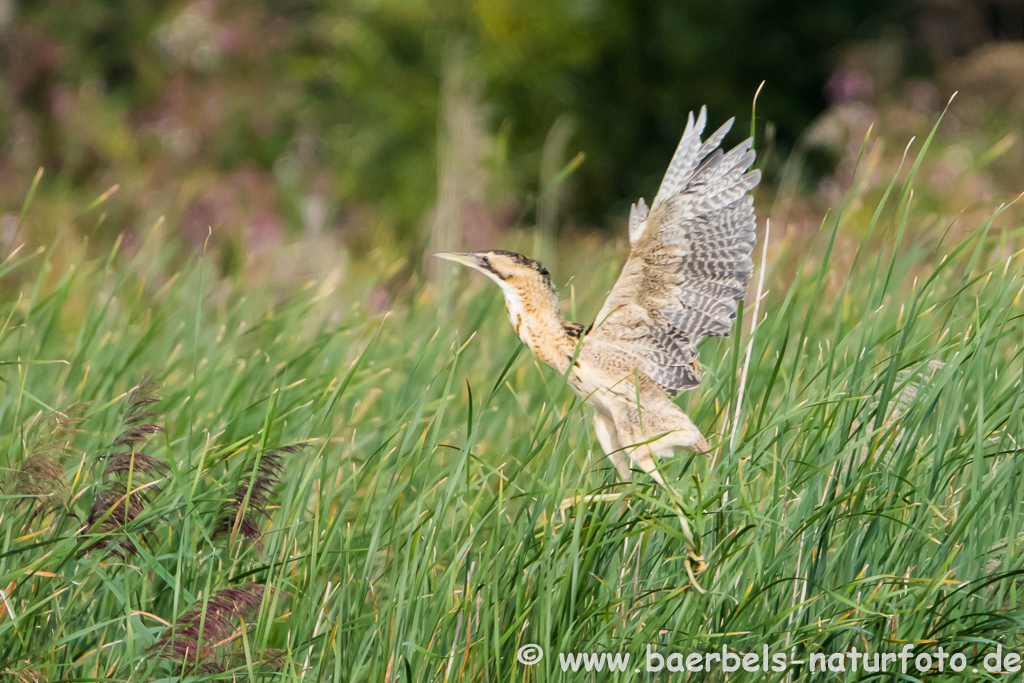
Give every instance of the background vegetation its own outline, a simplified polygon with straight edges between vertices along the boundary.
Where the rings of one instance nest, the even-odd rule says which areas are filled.
[[[755,127],[766,178],[761,205],[812,202],[786,222],[813,229],[836,194],[816,197],[821,186],[844,185],[867,126],[875,120],[890,144],[889,163],[898,163],[905,140],[930,125],[954,89],[966,93],[940,132],[940,144],[958,145],[935,186],[943,198],[957,178],[966,177],[974,202],[1014,195],[1021,183],[1020,102],[1024,68],[1024,20],[1017,0],[958,1],[741,0],[726,3],[601,1],[360,2],[203,0],[133,4],[101,0],[21,2],[2,0],[0,10],[0,205],[6,213],[0,237],[12,249],[14,219],[37,168],[46,169],[22,238],[35,245],[88,238],[99,256],[121,234],[132,249],[162,216],[166,235],[190,249],[208,241],[226,275],[247,269],[262,281],[288,274],[322,276],[301,257],[285,273],[257,258],[300,240],[327,240],[334,263],[377,261],[373,273],[406,259],[385,287],[392,296],[420,272],[423,252],[440,243],[477,247],[499,242],[511,231],[538,226],[547,241],[619,234],[630,202],[655,188],[690,111],[708,103],[712,122],[739,116],[732,143],[750,126],[750,102],[764,80]],[[77,216],[82,207],[116,185],[101,218]],[[956,195],[941,211],[954,216],[965,206]]]
[[[560,673],[557,652],[733,649],[810,652],[962,650],[974,669],[994,647],[1022,648],[1020,598],[1024,343],[1021,192],[1024,16],[1016,3],[728,3],[718,10],[689,1],[647,10],[638,3],[120,3],[0,2],[3,43],[0,160],[0,675],[17,681],[218,679],[373,680],[609,680],[608,674]],[[765,79],[753,127],[766,180],[757,192],[762,299],[752,291],[732,337],[702,345],[706,384],[679,399],[714,443],[711,459],[676,458],[664,467],[701,512],[698,528],[709,563],[701,594],[687,587],[678,523],[664,496],[645,480],[620,484],[565,383],[525,354],[502,316],[499,291],[450,268],[428,269],[423,254],[437,248],[503,246],[545,256],[572,320],[593,317],[623,260],[627,203],[652,194],[689,109],[711,103],[711,125],[737,114],[736,140],[750,128],[751,99]],[[562,516],[558,505],[567,495],[628,490],[626,503],[584,505]],[[532,668],[515,661],[522,644],[539,643],[549,656]],[[682,680],[628,669],[613,680]],[[811,678],[799,666],[770,680]]]
[[[48,285],[51,250],[15,255],[3,262],[3,279],[25,279],[19,300],[5,303],[0,418],[6,426],[2,530],[0,650],[8,675],[21,680],[282,677],[301,680],[590,680],[558,669],[558,651],[661,652],[715,649],[785,651],[803,660],[810,652],[895,651],[904,646],[965,652],[973,669],[994,647],[1021,648],[1021,446],[1024,397],[1021,231],[982,221],[964,237],[916,228],[921,211],[909,178],[895,181],[866,224],[859,223],[860,182],[812,244],[794,243],[764,268],[771,288],[756,327],[702,348],[707,383],[681,400],[716,446],[711,458],[671,460],[666,470],[702,512],[697,529],[711,568],[702,578],[707,594],[688,588],[678,521],[664,496],[646,480],[623,486],[593,439],[588,419],[562,380],[525,354],[501,315],[497,289],[459,294],[448,318],[429,287],[388,317],[341,309],[322,282],[280,293],[220,278],[210,256],[194,259],[169,280],[158,275],[174,255],[161,250],[152,261],[113,252],[98,261],[83,257]],[[588,320],[616,273],[612,258],[567,290],[575,318]],[[563,516],[558,503],[570,495],[611,490],[630,491],[628,503],[583,505]],[[889,246],[841,255],[837,235],[854,229],[876,234]],[[549,657],[527,670],[515,653],[528,642],[543,645]],[[768,678],[810,677],[806,666]],[[651,680],[630,668],[615,680]],[[158,377],[137,387],[148,366]],[[787,283],[793,259],[803,264]]]

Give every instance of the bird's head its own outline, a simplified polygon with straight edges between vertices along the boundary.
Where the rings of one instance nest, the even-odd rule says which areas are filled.
[[[530,329],[541,318],[557,322],[561,319],[558,310],[558,298],[547,270],[539,262],[517,253],[500,250],[488,250],[466,253],[438,253],[436,256],[465,265],[482,273],[499,285],[504,297],[509,320],[517,334],[529,345],[532,339]],[[524,325],[524,320],[531,324]]]
[[[515,292],[521,294],[533,290],[553,291],[548,270],[538,262],[521,254],[502,250],[488,250],[465,253],[439,253],[435,255],[441,258],[465,265],[478,271],[489,277],[502,288],[508,299],[508,294]]]

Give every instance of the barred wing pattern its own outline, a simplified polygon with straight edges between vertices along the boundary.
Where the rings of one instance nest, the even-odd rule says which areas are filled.
[[[631,253],[588,338],[598,346],[612,347],[636,359],[641,370],[671,395],[700,383],[696,344],[704,336],[727,336],[752,270],[751,252],[756,241],[753,197],[747,194],[760,181],[760,171],[748,171],[755,158],[750,138],[726,154],[718,146],[733,124],[732,118],[705,141],[700,140],[706,121],[706,108],[702,108],[696,122],[691,111],[685,132],[649,211],[642,199],[632,208],[629,224]]]

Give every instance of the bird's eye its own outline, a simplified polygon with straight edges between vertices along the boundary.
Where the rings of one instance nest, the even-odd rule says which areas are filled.
[[[485,256],[482,257],[482,262],[489,265],[489,257],[485,255]]]

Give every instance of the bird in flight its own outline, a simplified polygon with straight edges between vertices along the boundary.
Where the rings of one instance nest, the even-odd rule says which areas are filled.
[[[537,358],[567,377],[572,390],[594,410],[593,423],[597,438],[623,480],[630,480],[634,465],[665,487],[655,459],[672,456],[676,447],[699,452],[709,451],[709,444],[691,419],[669,397],[698,385],[702,376],[696,344],[706,336],[727,336],[752,272],[751,252],[756,241],[752,191],[761,178],[759,170],[749,170],[755,159],[751,138],[725,153],[718,147],[735,120],[731,119],[703,141],[707,110],[703,107],[695,121],[691,111],[686,129],[649,209],[642,198],[632,206],[629,218],[631,253],[618,279],[591,327],[564,320],[549,272],[540,263],[520,254],[500,250],[436,254],[484,273],[502,289],[511,327]]]

